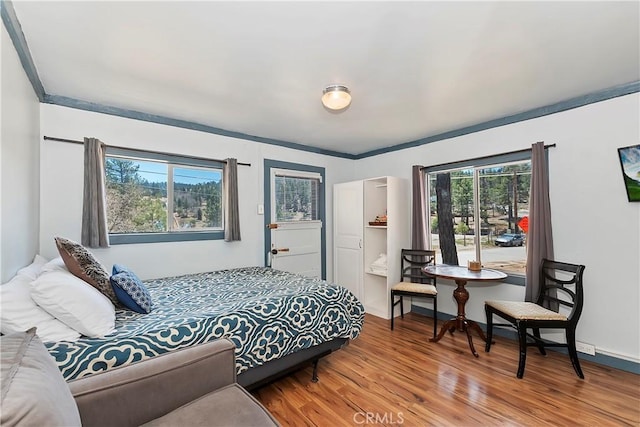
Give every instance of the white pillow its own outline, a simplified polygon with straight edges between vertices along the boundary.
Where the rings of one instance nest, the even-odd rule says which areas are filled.
[[[84,335],[91,337],[101,337],[114,331],[115,325],[115,309],[110,300],[99,291],[81,279],[67,271],[55,270],[42,273],[31,285],[31,296],[39,306],[62,322]]]
[[[25,276],[31,280],[35,280],[42,271],[43,268],[47,262],[47,259],[37,254],[36,254],[32,263],[29,265],[17,271],[17,275],[21,275]]]
[[[57,257],[49,261],[42,267],[42,271],[40,272],[42,273],[50,271],[68,271],[68,270],[63,260],[60,256]]]
[[[17,275],[7,283],[0,286],[0,299],[1,303],[0,322],[0,331],[6,335],[25,331],[34,326],[37,328],[37,335],[44,341],[75,341],[81,336],[78,332],[52,316],[37,305],[30,295],[30,280],[24,275]]]

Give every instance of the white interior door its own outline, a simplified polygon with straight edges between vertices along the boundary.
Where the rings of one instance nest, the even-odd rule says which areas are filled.
[[[307,172],[279,169],[271,169],[271,221],[269,225],[271,237],[270,259],[272,268],[318,278],[322,278],[321,235],[323,225],[318,213],[321,178],[320,174]]]

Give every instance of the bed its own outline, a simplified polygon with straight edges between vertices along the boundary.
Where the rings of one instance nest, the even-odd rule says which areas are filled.
[[[68,381],[138,361],[171,351],[224,337],[229,338],[236,346],[236,365],[239,383],[250,389],[310,361],[316,363],[323,356],[341,347],[359,335],[364,321],[364,308],[354,295],[345,288],[325,281],[262,267],[247,267],[145,281],[146,286],[153,300],[153,310],[147,315],[123,309],[116,309],[116,331],[101,338],[81,338],[76,341],[62,341],[46,343],[48,350],[54,357],[64,377]]]

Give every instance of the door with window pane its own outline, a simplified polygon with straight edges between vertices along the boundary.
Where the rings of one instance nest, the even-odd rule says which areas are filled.
[[[321,182],[321,176],[316,173],[279,169],[271,169],[271,221],[269,225],[271,237],[270,258],[272,268],[300,274],[307,276],[321,278],[322,274],[321,255],[321,235],[322,223],[319,213],[319,198]]]

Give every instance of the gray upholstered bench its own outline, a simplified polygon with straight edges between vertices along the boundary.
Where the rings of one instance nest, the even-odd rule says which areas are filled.
[[[277,422],[261,404],[236,383],[234,346],[229,340],[219,340],[180,350],[66,383],[45,347],[32,331],[0,337],[2,387],[1,426],[34,425],[135,426],[145,424],[156,426],[172,425],[207,426],[278,426]]]

